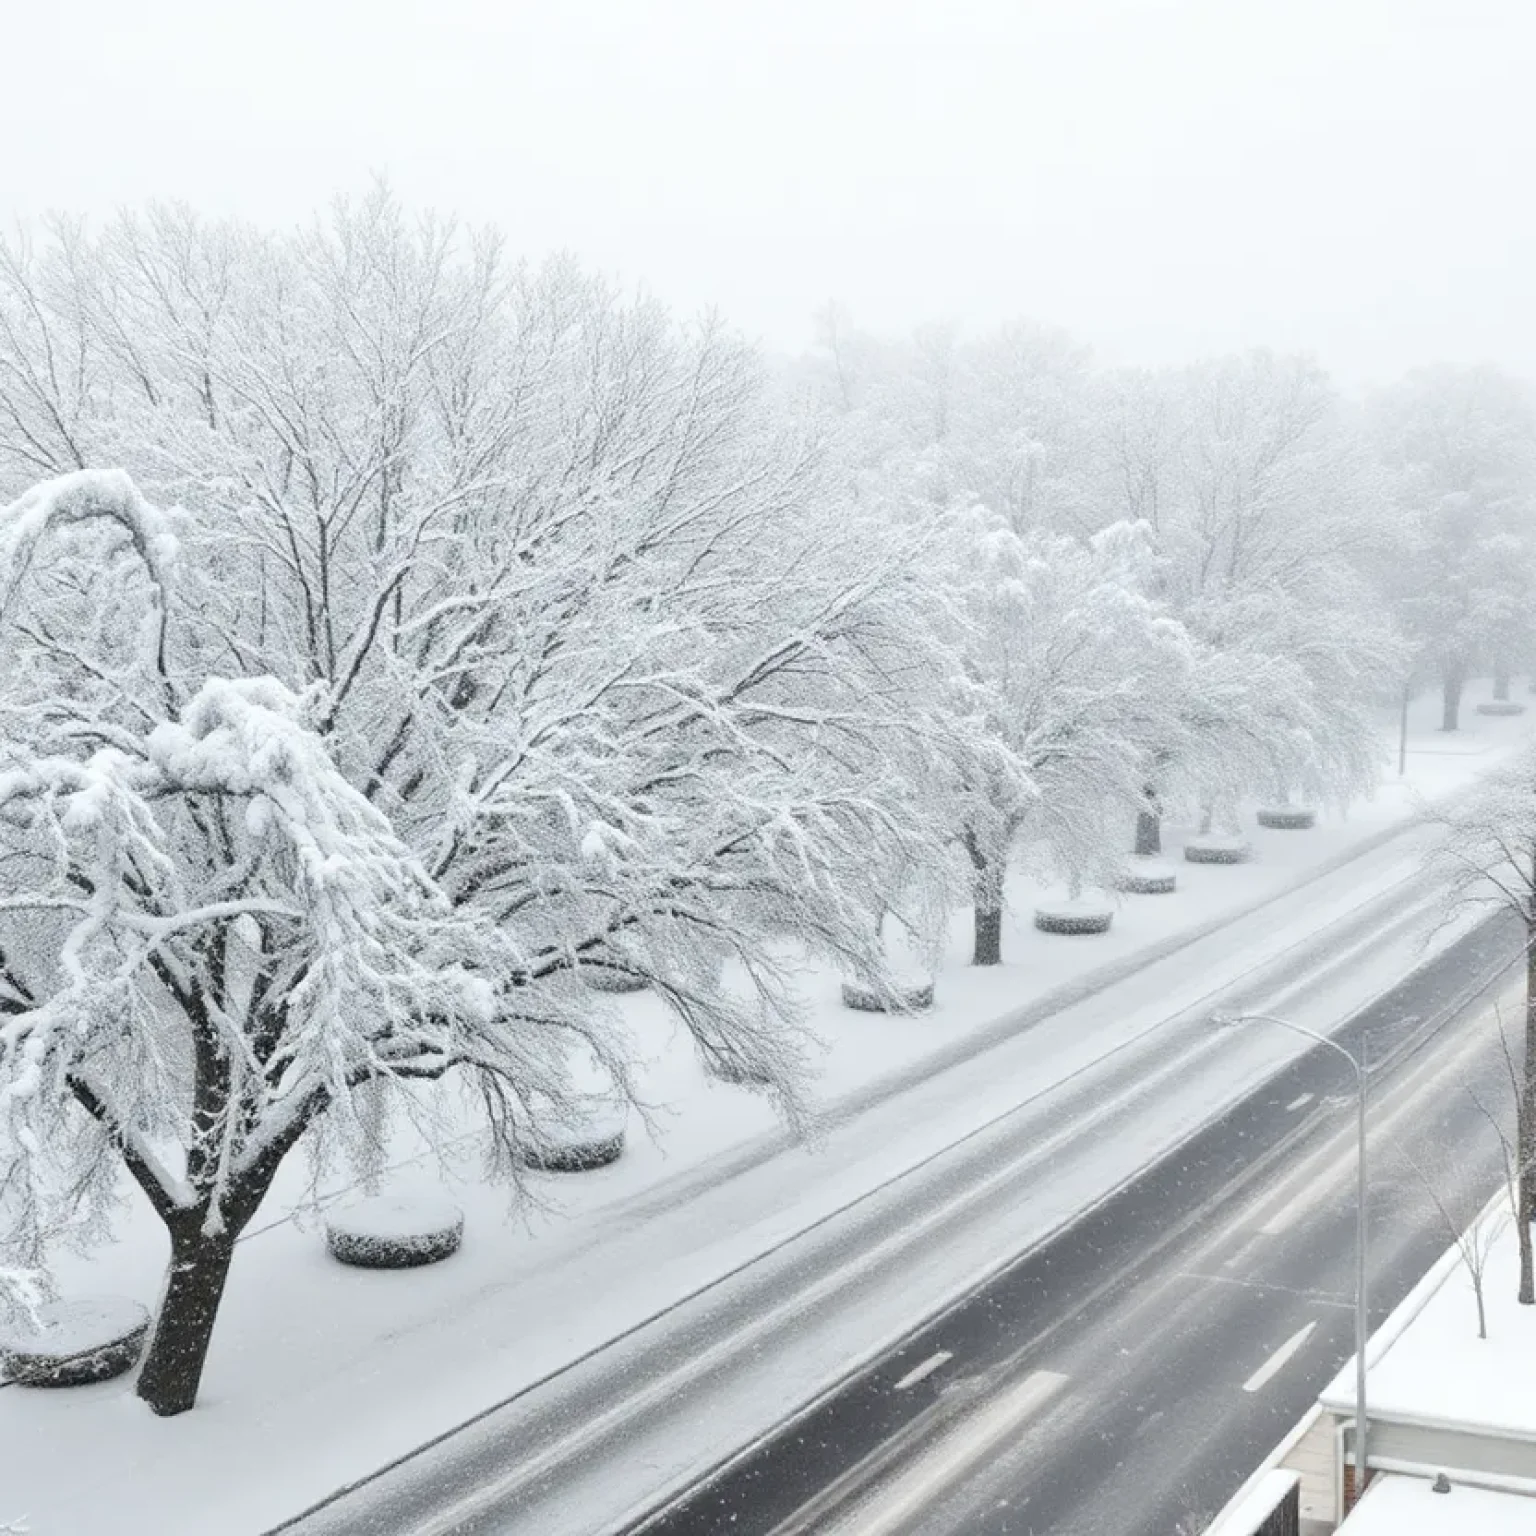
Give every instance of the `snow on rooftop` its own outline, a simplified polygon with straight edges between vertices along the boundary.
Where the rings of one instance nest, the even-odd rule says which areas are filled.
[[[1429,1480],[1388,1474],[1377,1479],[1341,1527],[1342,1536],[1475,1536],[1530,1536],[1536,1529],[1536,1497],[1454,1484],[1449,1493],[1435,1494]]]
[[[1524,1438],[1536,1438],[1536,1397],[1529,1385],[1536,1368],[1536,1307],[1517,1304],[1518,1248],[1507,1197],[1501,1193],[1481,1216],[1482,1230],[1490,1237],[1484,1274],[1487,1338],[1478,1339],[1476,1299],[1470,1275],[1455,1247],[1448,1251],[1372,1339],[1368,1357],[1367,1397],[1369,1418],[1482,1431]],[[1350,1360],[1319,1398],[1325,1408],[1347,1416],[1354,1412],[1354,1367]],[[1525,1531],[1536,1532],[1536,1502],[1527,1502]]]

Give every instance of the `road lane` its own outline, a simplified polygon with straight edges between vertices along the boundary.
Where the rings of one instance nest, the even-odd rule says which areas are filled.
[[[1056,1367],[1095,1384],[1074,1421],[1062,1416],[1015,1442],[937,1516],[931,1512],[911,1530],[963,1536],[1157,1536],[1200,1529],[1308,1407],[1353,1351],[1354,1215],[1350,1172],[1320,1187],[1320,1197],[1283,1233],[1253,1245],[1251,1202],[1197,1252],[1176,1251],[1134,1276],[1124,1296],[1079,1320],[1069,1347],[1042,1352]],[[1392,1144],[1458,1151],[1437,1161],[1436,1194],[1461,1219],[1470,1219],[1499,1181],[1497,1141],[1471,1097],[1420,1069],[1412,1092],[1390,1107],[1376,1155],[1369,1247],[1372,1326],[1378,1326],[1451,1241],[1444,1220]],[[1497,1104],[1503,1066],[1485,1028],[1485,1048],[1467,1063],[1480,1097]],[[1274,1344],[1307,1327],[1307,1338],[1255,1393],[1243,1390]],[[1221,1261],[1231,1250],[1241,1255],[1236,1266]]]
[[[1163,1535],[1214,1511],[1301,1412],[1352,1348],[1353,1156],[1341,1062],[1322,1050],[1310,1053],[1055,1241],[1000,1275],[687,1500],[633,1529],[649,1536],[787,1536],[835,1530],[851,1511],[879,1509],[877,1493],[1029,1370],[1050,1370],[1072,1383],[1049,1410],[919,1512],[906,1510],[902,1530],[962,1533],[1070,1532]],[[1378,1084],[1377,1134],[1445,1139],[1467,1150],[1452,1166],[1451,1205],[1484,1195],[1497,1175],[1491,1132],[1469,1096],[1437,1089],[1438,1057],[1471,1034],[1471,1010],[1390,1074],[1414,1079],[1394,1104]],[[1515,949],[1512,929],[1495,920],[1351,1021],[1338,1038],[1349,1048],[1368,1030],[1373,1058],[1384,1059]],[[1449,1241],[1432,1201],[1385,1197],[1400,1179],[1379,1156],[1381,1209],[1373,1213],[1374,1319],[1378,1321]],[[1468,1062],[1495,1103],[1502,1063],[1487,1029]],[[1305,1328],[1307,1335],[1259,1392],[1241,1390],[1276,1348]],[[896,1385],[940,1352],[950,1358],[904,1389]],[[1203,1256],[1215,1231],[1228,1251]]]

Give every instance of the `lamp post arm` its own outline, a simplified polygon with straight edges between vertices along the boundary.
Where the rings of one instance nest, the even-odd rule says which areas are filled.
[[[1365,1067],[1361,1059],[1331,1038],[1319,1032],[1279,1016],[1261,1013],[1245,1013],[1236,1016],[1235,1022],[1265,1022],[1273,1024],[1305,1037],[1328,1048],[1347,1062],[1356,1079],[1357,1087],[1363,1091],[1366,1081]]]

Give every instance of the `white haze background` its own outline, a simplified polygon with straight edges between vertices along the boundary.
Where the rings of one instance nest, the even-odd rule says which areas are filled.
[[[333,195],[385,174],[403,200],[497,222],[523,254],[564,248],[687,311],[712,305],[771,347],[797,352],[811,341],[813,311],[835,297],[866,327],[889,333],[938,317],[978,327],[1025,313],[1092,342],[1104,362],[1169,363],[1252,345],[1316,352],[1346,388],[1382,381],[1423,360],[1488,361],[1536,374],[1536,205],[1528,194],[1536,131],[1528,77],[1536,48],[1536,10],[1519,0],[591,0],[275,0],[256,9],[189,0],[79,0],[70,6],[6,6],[7,85],[0,106],[6,156],[0,215],[110,210],[160,196],[270,224],[302,221]]]

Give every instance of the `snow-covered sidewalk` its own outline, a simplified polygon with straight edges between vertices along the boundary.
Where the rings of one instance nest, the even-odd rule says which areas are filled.
[[[1036,892],[1016,881],[1003,968],[971,971],[961,922],[931,1012],[904,1020],[843,1010],[834,976],[810,976],[824,1045],[817,1099],[834,1127],[884,1105],[884,1140],[853,1157],[838,1138],[792,1147],[762,1102],[708,1078],[653,999],[640,995],[620,1002],[643,1048],[642,1094],[656,1108],[657,1138],[633,1124],[627,1156],[602,1173],[532,1181],[541,1204],[511,1209],[506,1193],[477,1187],[467,1161],[454,1197],[469,1217],[463,1252],[448,1264],[404,1274],[341,1269],[326,1257],[321,1235],[301,1217],[297,1168],[241,1244],[198,1410],[175,1421],[154,1421],[121,1382],[49,1395],[12,1388],[0,1393],[0,1515],[28,1513],[36,1536],[101,1528],[132,1532],[255,1532],[596,1347],[652,1308],[799,1231],[826,1210],[1063,1076],[1093,1044],[1070,1024],[1018,1033],[1117,981],[1177,951],[1191,986],[1236,976],[1299,935],[1339,923],[1371,893],[1390,893],[1413,867],[1418,845],[1397,837],[1420,801],[1455,792],[1526,734],[1526,721],[1468,716],[1463,737],[1434,735],[1432,699],[1417,707],[1406,783],[1390,782],[1375,802],[1311,832],[1253,831],[1257,861],[1237,867],[1182,865],[1176,895],[1126,897],[1110,934],[1086,939],[1043,936],[1029,924]],[[65,1288],[154,1298],[164,1258],[157,1228],[135,1209],[112,1248],[60,1266]],[[940,1089],[945,1068],[1008,1041],[1009,1071],[967,1075]],[[395,1187],[432,1186],[436,1168],[401,1169]],[[891,1134],[909,1094],[927,1085],[908,1131]],[[764,1194],[755,1203],[730,1183],[750,1174]]]

